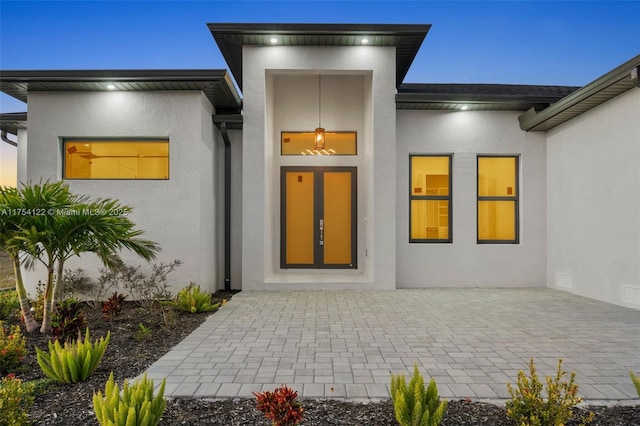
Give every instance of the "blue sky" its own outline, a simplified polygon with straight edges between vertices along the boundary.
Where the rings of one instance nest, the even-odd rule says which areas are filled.
[[[228,68],[206,26],[209,22],[377,23],[430,23],[432,27],[404,82],[502,83],[525,84],[584,85],[640,53],[640,35],[637,30],[640,19],[640,1],[383,1],[66,1],[0,1],[0,70],[34,69],[83,69]],[[0,94],[0,112],[24,111],[26,105]],[[11,154],[8,144],[0,144],[0,155],[5,158]]]

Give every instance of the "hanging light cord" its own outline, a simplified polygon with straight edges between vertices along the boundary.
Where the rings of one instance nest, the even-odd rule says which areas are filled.
[[[321,124],[321,74],[319,74],[319,88],[318,93],[319,107],[318,112],[319,110],[319,123],[318,127],[320,128],[322,127]]]

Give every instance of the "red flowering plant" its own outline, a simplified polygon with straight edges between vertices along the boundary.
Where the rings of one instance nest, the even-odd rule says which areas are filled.
[[[257,404],[256,409],[264,413],[266,418],[272,422],[272,426],[294,426],[299,424],[303,418],[304,409],[299,401],[295,400],[298,394],[286,385],[282,385],[281,387],[276,389],[272,392],[268,391],[260,393],[253,393],[256,397]]]
[[[0,376],[3,376],[14,371],[18,366],[19,368],[21,362],[27,354],[26,343],[25,337],[21,334],[20,327],[17,325],[10,327],[5,326],[1,320],[0,322]]]

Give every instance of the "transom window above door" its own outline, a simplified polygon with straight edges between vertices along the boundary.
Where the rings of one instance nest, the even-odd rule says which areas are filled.
[[[325,148],[320,150],[315,148],[315,132],[281,132],[281,155],[297,155],[302,156],[325,155],[357,155],[357,132],[353,131],[325,132]]]

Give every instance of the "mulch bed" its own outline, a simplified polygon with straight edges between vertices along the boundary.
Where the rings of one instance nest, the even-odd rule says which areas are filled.
[[[139,306],[132,302],[127,302],[121,314],[110,322],[104,320],[100,311],[87,306],[84,312],[89,325],[92,340],[105,335],[111,329],[111,339],[102,363],[86,382],[70,385],[52,384],[37,397],[29,412],[30,420],[39,425],[91,426],[99,425],[93,413],[92,393],[102,390],[112,370],[118,383],[143,373],[147,368],[206,320],[210,314],[189,314],[176,312],[174,317],[168,319],[168,327],[160,311]],[[199,398],[176,398],[168,401],[161,423],[168,425],[271,425],[256,408],[253,399],[211,400]],[[365,404],[335,400],[302,400],[306,417],[301,424],[306,426],[335,425],[396,425],[391,402],[387,400]],[[514,425],[507,417],[503,406],[467,400],[452,400],[449,405],[442,425],[489,425],[493,426]],[[587,407],[596,415],[592,425],[640,425],[640,405],[631,406]],[[25,381],[44,378],[35,359],[35,351],[31,350],[17,376]],[[47,348],[48,336],[36,332],[27,335],[28,347]],[[135,337],[141,322],[152,330],[148,340],[138,341]],[[217,292],[214,300],[233,297],[233,293]],[[577,414],[584,412],[578,408]],[[578,425],[571,421],[568,425]]]

